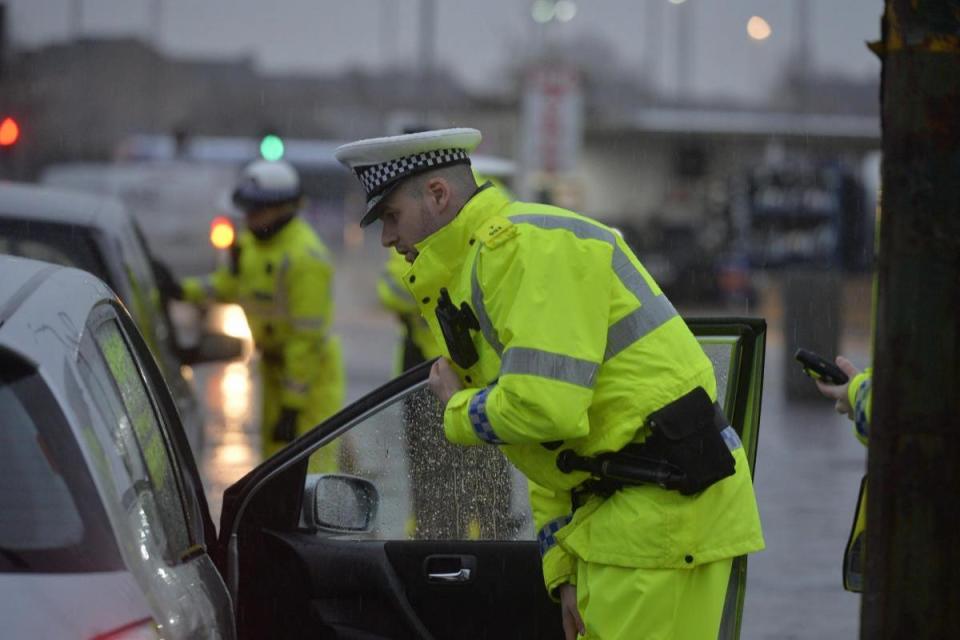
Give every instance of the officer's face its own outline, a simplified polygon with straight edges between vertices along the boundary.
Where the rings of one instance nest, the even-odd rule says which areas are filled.
[[[282,218],[290,214],[290,209],[281,207],[271,207],[273,208],[253,209],[245,212],[245,221],[248,228],[255,233],[262,230],[269,228]]]
[[[437,198],[435,192],[428,188],[413,190],[409,190],[401,187],[391,194],[382,205],[383,211],[380,217],[381,225],[381,242],[384,247],[392,247],[404,256],[408,262],[412,263],[418,254],[415,245],[430,236],[448,221],[444,216],[448,199],[448,194],[441,198]]]

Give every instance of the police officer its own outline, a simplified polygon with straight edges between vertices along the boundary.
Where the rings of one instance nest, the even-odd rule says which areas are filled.
[[[262,402],[261,429],[263,457],[268,456],[342,407],[344,392],[344,376],[339,341],[331,332],[333,316],[333,266],[329,252],[312,228],[297,216],[303,198],[296,169],[284,161],[257,160],[243,170],[233,196],[233,203],[244,212],[247,229],[239,235],[231,253],[230,264],[204,277],[183,279],[181,298],[198,304],[210,301],[238,303],[244,310],[261,358]],[[312,471],[335,470],[337,451],[326,446],[311,457]]]
[[[430,374],[430,385],[443,405],[446,438],[462,445],[497,445],[527,478],[548,593],[560,601],[566,635],[599,638],[716,638],[733,557],[764,548],[747,459],[736,435],[713,405],[717,392],[712,365],[687,326],[618,234],[593,220],[556,207],[509,201],[496,187],[477,185],[469,169],[469,154],[481,140],[475,129],[452,129],[354,142],[337,149],[337,158],[354,170],[368,195],[364,226],[381,219],[381,242],[405,255],[410,265],[403,278],[444,353]],[[607,473],[611,457],[628,469],[628,478]]]

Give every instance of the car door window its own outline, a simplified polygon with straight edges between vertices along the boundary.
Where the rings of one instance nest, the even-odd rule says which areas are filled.
[[[398,396],[350,430],[351,461],[344,471],[372,481],[380,493],[380,510],[373,537],[386,540],[409,539],[454,540],[502,540],[535,539],[529,516],[525,483],[495,446],[464,447],[449,443],[444,436],[441,407],[433,394],[422,384]]]
[[[182,489],[166,435],[153,400],[147,390],[143,375],[117,321],[112,319],[101,322],[94,328],[93,335],[102,357],[90,358],[89,365],[100,400],[116,418],[117,432],[115,439],[135,480],[141,475],[138,491],[148,490],[156,509],[158,542],[168,561],[174,562],[185,554],[191,546],[191,535],[187,523]]]

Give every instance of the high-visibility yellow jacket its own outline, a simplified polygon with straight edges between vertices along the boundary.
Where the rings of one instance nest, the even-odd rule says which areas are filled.
[[[761,526],[744,449],[735,449],[736,473],[692,497],[652,486],[627,487],[605,500],[596,496],[572,513],[571,490],[588,478],[584,473],[563,474],[556,468],[557,453],[570,447],[584,456],[618,450],[629,443],[643,441],[650,431],[643,425],[648,415],[700,385],[715,399],[716,387],[712,366],[689,329],[622,239],[608,227],[569,211],[549,206],[510,201],[494,187],[478,192],[451,222],[416,246],[420,255],[403,276],[444,353],[448,353],[434,311],[441,286],[447,288],[455,306],[468,302],[482,329],[471,334],[480,360],[467,370],[454,367],[466,388],[453,396],[445,409],[444,426],[448,440],[467,445],[495,443],[529,480],[531,502],[541,550],[546,585],[550,593],[563,582],[575,582],[576,559],[618,566],[645,568],[684,568],[763,549]]]
[[[425,360],[429,360],[441,356],[441,351],[428,326],[421,316],[417,303],[410,292],[403,284],[403,276],[410,266],[404,256],[392,250],[377,284],[378,297],[383,305],[400,317],[404,333],[420,351]]]
[[[301,411],[309,401],[309,387],[332,377],[323,373],[322,368],[341,364],[330,362],[326,343],[333,315],[332,285],[334,269],[327,249],[310,226],[299,218],[294,218],[271,238],[259,241],[247,230],[238,235],[239,256],[236,274],[225,266],[206,277],[185,279],[182,284],[185,299],[197,303],[209,300],[238,303],[244,309],[256,346],[267,363],[282,369],[282,389],[280,405]]]

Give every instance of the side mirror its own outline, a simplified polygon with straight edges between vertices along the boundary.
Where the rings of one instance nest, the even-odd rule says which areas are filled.
[[[240,338],[223,334],[203,333],[195,347],[180,349],[180,358],[183,364],[190,365],[211,362],[240,359],[244,354],[244,341]]]
[[[306,478],[301,519],[301,525],[310,530],[322,530],[337,533],[366,532],[370,531],[376,519],[379,502],[379,494],[374,484],[362,478],[340,474],[309,474]]]

